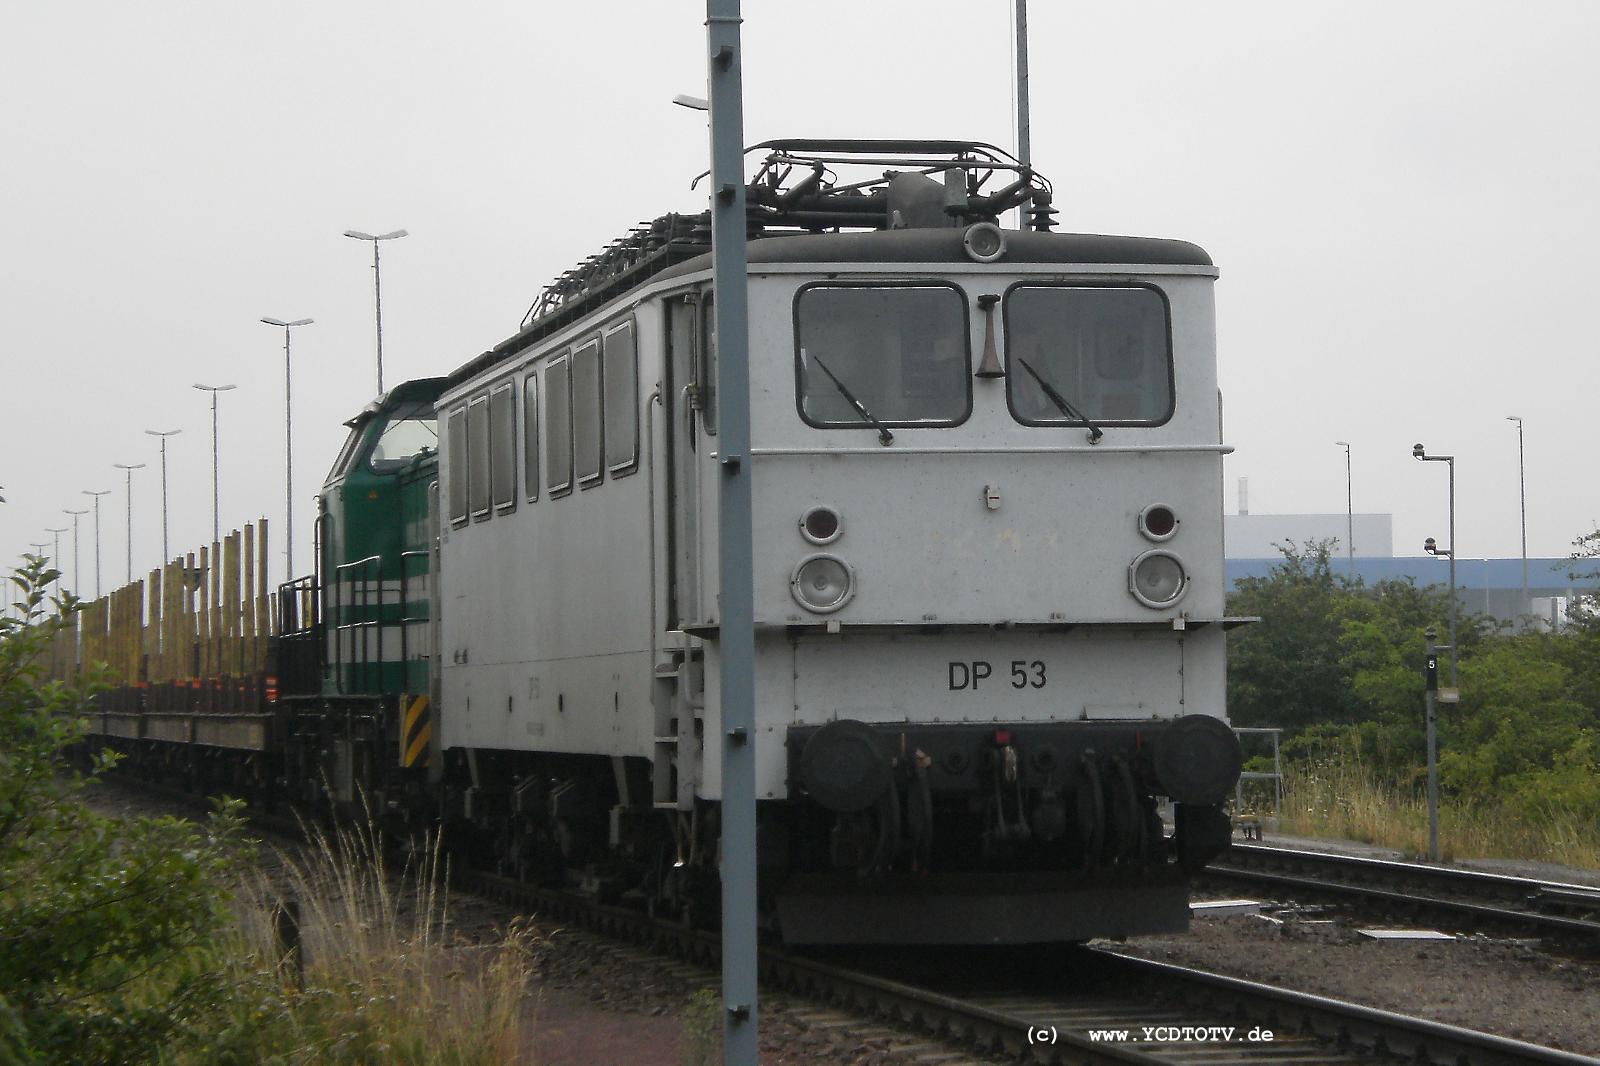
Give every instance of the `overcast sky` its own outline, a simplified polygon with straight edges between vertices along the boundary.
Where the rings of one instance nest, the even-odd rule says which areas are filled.
[[[411,231],[383,248],[385,383],[446,372],[512,333],[542,284],[642,219],[705,206],[687,183],[706,163],[704,118],[668,103],[676,92],[704,93],[703,6],[692,2],[379,4],[330,1],[257,4],[10,2],[0,43],[0,380],[6,417],[0,552],[11,559],[101,488],[105,587],[126,577],[124,463],[149,463],[134,475],[134,571],[148,571],[160,558],[158,446],[143,430],[182,428],[169,450],[173,552],[210,539],[210,406],[192,382],[239,385],[222,398],[223,527],[283,514],[283,335],[257,319],[315,317],[294,340],[297,564],[308,570],[311,500],[352,416],[374,393],[371,246],[340,236],[345,229]],[[1417,554],[1424,536],[1446,537],[1445,470],[1409,458],[1413,441],[1458,456],[1458,544],[1462,558],[1519,554],[1516,414],[1526,418],[1529,554],[1559,557],[1600,518],[1592,414],[1600,383],[1593,326],[1600,223],[1599,3],[1301,3],[1113,4],[1035,0],[1030,9],[1034,163],[1055,182],[1064,230],[1180,237],[1205,246],[1222,270],[1217,292],[1230,511],[1239,477],[1249,477],[1252,512],[1343,511],[1343,439],[1353,442],[1355,509],[1393,513],[1396,553]],[[801,136],[963,137],[1013,146],[1009,1],[745,3],[746,141]],[[92,592],[92,533],[84,526],[84,587]]]

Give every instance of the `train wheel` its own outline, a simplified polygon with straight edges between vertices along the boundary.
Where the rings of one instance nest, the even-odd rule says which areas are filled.
[[[1086,872],[1100,865],[1105,836],[1105,804],[1100,772],[1092,758],[1085,756],[1081,762],[1074,783],[1076,825],[1079,842],[1082,848],[1081,868]]]

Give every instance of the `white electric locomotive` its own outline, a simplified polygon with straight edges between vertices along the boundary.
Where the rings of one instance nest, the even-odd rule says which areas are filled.
[[[1240,771],[1240,749],[1226,721],[1221,437],[1210,258],[1183,241],[1055,233],[1049,183],[995,147],[969,142],[777,141],[758,146],[750,201],[749,291],[760,897],[785,940],[797,943],[1054,941],[1182,928],[1187,920],[1187,874],[1229,843],[1223,804]],[[443,384],[431,634],[412,654],[431,656],[433,779],[451,822],[477,827],[484,852],[527,877],[555,871],[703,919],[715,905],[720,769],[716,350],[706,217],[668,216],[633,232],[547,289],[517,335],[461,367]],[[1026,215],[1025,229],[1000,228],[1013,208]]]

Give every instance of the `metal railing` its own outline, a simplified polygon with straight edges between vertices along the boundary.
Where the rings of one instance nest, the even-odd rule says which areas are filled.
[[[381,557],[375,555],[336,567],[332,584],[333,598],[332,620],[333,642],[332,662],[336,691],[346,695],[352,686],[359,691],[371,691],[373,663],[377,663],[380,680],[383,660],[383,581]]]
[[[1278,727],[1234,727],[1234,731],[1241,741],[1247,736],[1261,736],[1270,735],[1272,744],[1273,772],[1251,771],[1241,772],[1236,786],[1235,813],[1243,811],[1243,800],[1244,782],[1248,780],[1269,780],[1273,782],[1274,796],[1273,817],[1281,817],[1282,797],[1282,772],[1280,752],[1280,740],[1283,729]]]

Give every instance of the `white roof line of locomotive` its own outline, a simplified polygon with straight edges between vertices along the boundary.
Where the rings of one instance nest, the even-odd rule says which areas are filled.
[[[1106,277],[1193,276],[1219,278],[1217,267],[1174,264],[1030,263],[1007,264],[1003,259],[992,263],[838,262],[770,263],[756,264],[747,273],[753,277],[777,275],[956,275],[1008,273],[1020,275]],[[712,279],[709,264],[705,270],[650,281],[623,293],[566,326],[498,362],[441,394],[435,404],[439,410],[483,386],[483,382],[514,374],[543,355],[559,350],[575,337],[591,330],[626,307],[633,307],[664,293],[689,288]]]

